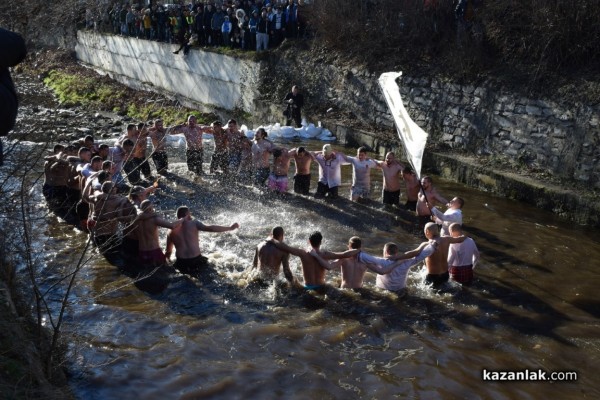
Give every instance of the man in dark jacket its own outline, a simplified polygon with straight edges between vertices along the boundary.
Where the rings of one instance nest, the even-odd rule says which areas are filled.
[[[13,32],[0,28],[0,54],[3,54],[0,58],[0,137],[7,135],[9,131],[13,129],[16,119],[18,107],[18,100],[16,91],[8,68],[19,64],[25,57],[27,53],[25,43],[21,36]],[[3,162],[3,155],[2,140],[0,139],[0,166]]]

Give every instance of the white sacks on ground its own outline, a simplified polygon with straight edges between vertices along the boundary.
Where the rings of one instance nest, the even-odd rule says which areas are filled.
[[[323,129],[321,133],[318,137],[319,140],[324,141],[331,141],[336,140],[336,137],[332,135],[332,133],[327,129]]]
[[[282,134],[281,130],[281,126],[278,122],[275,125],[269,126],[264,127],[265,130],[270,138],[274,139],[277,138],[281,138]]]
[[[296,131],[296,129],[290,126],[284,126],[280,128],[281,133],[281,137],[286,138],[292,138],[298,136],[298,134]]]
[[[319,136],[322,132],[322,128],[320,127],[315,127],[315,125],[311,123],[306,127],[305,127],[303,132],[299,135],[302,137],[307,138],[314,138]]]

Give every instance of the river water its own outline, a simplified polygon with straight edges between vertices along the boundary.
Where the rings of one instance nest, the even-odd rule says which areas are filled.
[[[161,189],[152,198],[158,211],[172,218],[177,206],[187,204],[198,219],[207,224],[241,223],[241,229],[223,234],[201,233],[201,249],[214,268],[200,281],[180,276],[175,278],[164,292],[154,296],[140,290],[92,249],[86,250],[87,236],[52,215],[46,215],[38,181],[31,192],[38,203],[38,237],[34,247],[50,305],[57,311],[66,278],[85,250],[85,262],[69,300],[63,334],[68,342],[68,366],[72,391],[80,399],[197,399],[283,398],[287,399],[390,398],[481,398],[485,399],[600,398],[600,389],[595,378],[600,355],[600,306],[596,291],[600,283],[600,236],[595,230],[570,224],[549,213],[435,178],[436,186],[445,197],[461,196],[465,199],[464,218],[467,233],[474,238],[483,254],[474,285],[466,289],[453,284],[438,293],[422,285],[423,271],[416,266],[408,276],[409,295],[401,300],[374,289],[375,276],[367,272],[365,293],[335,292],[326,295],[292,292],[275,284],[262,289],[249,289],[245,272],[250,267],[255,247],[278,224],[286,229],[286,243],[305,247],[309,233],[319,229],[325,237],[323,248],[341,252],[350,236],[360,235],[365,250],[379,255],[384,243],[395,240],[403,251],[413,248],[424,239],[404,214],[386,210],[376,204],[358,205],[343,199],[330,203],[291,195],[284,199],[266,196],[251,187],[225,185],[211,178],[198,183],[189,176],[184,164],[174,164],[171,177],[161,182]],[[484,382],[483,371],[576,371],[576,382]],[[45,109],[26,111],[21,113],[21,127],[47,113]],[[343,167],[345,171],[341,195],[348,196],[351,167]],[[381,174],[373,172],[374,200],[381,188]],[[299,261],[292,256],[292,272],[301,279]],[[335,286],[340,282],[338,272],[328,273],[328,281]],[[304,142],[309,149],[319,149],[321,142]]]
[[[349,236],[360,235],[365,250],[380,255],[384,242],[395,241],[406,251],[424,240],[403,216],[375,205],[356,205],[344,199],[328,202],[293,196],[284,199],[266,196],[251,187],[224,185],[210,178],[198,183],[190,178],[184,165],[178,163],[153,199],[159,211],[172,218],[177,205],[188,204],[196,218],[207,224],[242,224],[239,230],[222,234],[201,233],[201,249],[215,268],[203,281],[178,276],[161,295],[148,295],[91,250],[71,298],[65,333],[69,339],[71,387],[81,399],[250,398],[461,398],[599,398],[600,390],[595,379],[600,353],[598,299],[600,244],[598,232],[564,222],[553,215],[519,203],[495,197],[449,182],[435,179],[439,191],[448,198],[459,195],[467,201],[464,209],[466,232],[475,239],[482,253],[482,263],[476,270],[477,281],[470,289],[452,285],[437,293],[422,285],[423,271],[415,267],[409,276],[409,296],[401,300],[374,289],[375,276],[367,272],[367,293],[341,292],[326,295],[292,292],[278,286],[249,290],[245,272],[251,265],[255,247],[277,224],[284,227],[288,244],[304,247],[311,232],[319,229],[325,237],[324,248],[342,252]],[[45,232],[44,251],[48,276],[60,277],[76,262],[88,237],[49,215]],[[577,382],[491,382],[481,379],[483,371],[577,371]],[[292,256],[292,272],[301,279],[300,262]],[[339,274],[333,271],[327,278],[334,285],[339,284]],[[379,192],[381,175],[373,174],[375,193]],[[345,167],[345,182],[350,182],[350,167]],[[340,190],[344,197],[349,193],[349,183]],[[314,142],[307,147],[317,149],[322,143]]]

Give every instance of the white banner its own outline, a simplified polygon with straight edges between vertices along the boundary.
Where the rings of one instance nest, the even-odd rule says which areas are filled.
[[[403,105],[399,87],[395,80],[401,76],[401,72],[389,72],[381,74],[378,81],[396,125],[399,136],[405,150],[408,160],[412,165],[417,176],[420,177],[421,171],[423,154],[427,140],[428,134],[411,119]]]

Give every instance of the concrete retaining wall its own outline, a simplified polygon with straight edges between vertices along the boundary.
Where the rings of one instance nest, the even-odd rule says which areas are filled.
[[[260,74],[260,64],[210,52],[192,51],[187,56],[172,54],[178,46],[158,42],[141,40],[113,35],[104,35],[89,31],[78,31],[77,42],[75,49],[77,58],[106,72],[120,80],[131,80],[136,82],[138,87],[142,84],[150,84],[156,89],[163,89],[168,92],[207,106],[228,110],[240,109],[252,113],[255,107],[254,103],[257,96],[258,78]]]

